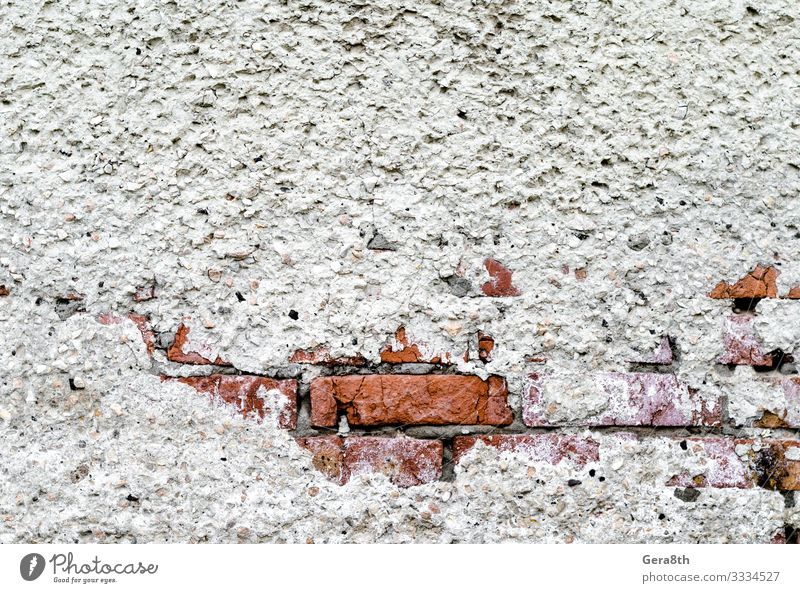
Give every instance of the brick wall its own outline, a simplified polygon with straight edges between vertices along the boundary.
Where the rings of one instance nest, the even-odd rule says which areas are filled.
[[[503,338],[479,331],[458,351],[438,352],[399,326],[372,360],[355,350],[346,356],[334,357],[326,345],[293,352],[287,360],[270,361],[274,377],[245,373],[222,359],[215,344],[193,339],[193,320],[186,318],[174,332],[173,340],[157,350],[145,315],[129,314],[156,366],[172,369],[172,375],[162,374],[161,381],[185,384],[198,396],[228,407],[258,422],[269,422],[289,431],[311,456],[312,467],[339,486],[362,474],[382,474],[400,488],[451,479],[474,448],[486,448],[498,451],[488,462],[501,463],[502,453],[514,453],[547,465],[569,464],[564,485],[575,488],[587,480],[606,480],[596,472],[605,451],[623,444],[647,456],[654,444],[675,454],[672,463],[661,467],[663,488],[674,488],[674,496],[691,505],[703,489],[766,489],[790,494],[800,488],[800,382],[794,370],[792,353],[765,349],[754,326],[761,299],[797,299],[798,287],[778,287],[776,268],[758,265],[736,282],[721,281],[710,289],[706,298],[727,300],[731,310],[720,318],[718,356],[707,364],[721,373],[740,366],[753,368],[757,388],[770,395],[747,423],[735,420],[727,411],[738,395],[679,379],[680,352],[686,354],[690,348],[677,334],[653,339],[653,352],[642,352],[626,361],[627,371],[586,370],[576,381],[604,404],[597,412],[580,405],[581,391],[569,393],[577,383],[539,355],[526,357],[520,393],[510,394],[507,377],[489,373],[467,374],[459,371],[456,361],[475,361],[481,368],[504,350]],[[514,297],[519,289],[509,290],[510,274],[498,273],[498,262],[487,265],[493,297]],[[773,541],[797,543],[797,529],[790,525],[774,533]],[[102,324],[120,324],[125,317],[106,313],[99,318]],[[661,460],[653,457],[652,467],[660,467]]]
[[[86,0],[80,3],[7,1],[0,23],[0,412],[0,543],[39,541],[794,541],[800,515],[796,485],[800,387],[794,358],[800,343],[800,230],[797,104],[800,5],[792,2],[549,2],[485,1],[409,2],[308,0],[169,3]]]

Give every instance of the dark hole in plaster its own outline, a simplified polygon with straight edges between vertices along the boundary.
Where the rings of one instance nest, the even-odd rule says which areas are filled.
[[[768,365],[754,365],[753,368],[756,372],[769,372],[779,370],[782,365],[793,362],[794,360],[792,355],[784,353],[781,349],[777,349],[768,353],[768,355],[771,359],[772,363]]]
[[[800,530],[799,530],[791,525],[785,523],[784,528],[785,539],[787,544],[800,544]]]
[[[737,298],[733,299],[733,311],[737,313],[742,312],[751,311],[755,311],[756,308],[761,299],[757,297],[749,297],[747,298]]]

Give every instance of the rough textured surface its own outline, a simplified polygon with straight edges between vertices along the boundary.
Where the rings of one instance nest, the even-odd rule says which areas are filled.
[[[571,379],[566,383],[561,379],[538,374],[532,374],[523,398],[523,419],[525,424],[530,427],[569,425],[610,426],[654,426],[674,427],[697,426],[719,426],[722,422],[722,404],[715,396],[707,396],[688,386],[681,384],[675,375],[670,373],[610,373],[606,372],[583,378],[581,385]]]
[[[396,425],[431,425],[454,424],[477,425],[507,425],[513,421],[513,413],[507,404],[506,380],[493,375],[485,381],[475,376],[447,375],[353,375],[340,377],[327,377],[314,379],[311,384],[311,421],[314,426],[324,427],[335,426],[337,422],[337,410],[343,411],[349,424],[353,426]]]
[[[697,476],[710,462],[703,447],[682,451],[675,437],[796,439],[798,393],[781,385],[793,362],[768,370],[716,364],[739,281],[759,267],[781,272],[747,280],[746,309],[756,305],[754,327],[766,353],[799,351],[800,157],[798,3],[787,0],[696,2],[523,2],[515,0],[419,2],[305,0],[177,3],[11,0],[0,8],[0,513],[0,541],[341,541],[766,542],[800,522],[796,494],[767,489],[664,486],[675,475]],[[595,389],[597,373],[642,372],[628,364],[668,335],[675,341],[674,360],[663,368],[702,396],[723,402],[721,426],[638,428],[647,438],[625,438],[613,427],[578,436],[599,442],[598,461],[554,463],[478,444],[454,466],[446,460],[443,480],[402,489],[381,473],[360,474],[341,487],[320,473],[294,437],[311,437],[307,385],[314,377],[355,371],[290,359],[297,350],[325,353],[319,360],[380,362],[380,352],[401,325],[431,353],[453,353],[451,373],[504,376],[517,420],[530,373],[546,373],[561,387],[550,402],[580,419],[602,413],[610,391]],[[299,380],[298,434],[242,415],[160,375],[190,377],[233,372]],[[495,338],[490,360],[460,355],[480,331]],[[183,322],[190,328],[177,363],[166,356]],[[687,387],[680,400],[681,419],[696,409]],[[131,313],[147,320],[154,348],[150,348]],[[412,429],[391,428],[381,436],[400,438]],[[474,429],[451,426],[444,438]],[[508,431],[529,430],[516,420]]]
[[[273,410],[280,427],[290,429],[297,428],[297,382],[293,380],[279,380],[263,377],[240,375],[207,375],[209,376],[171,377],[161,377],[166,381],[176,381],[192,387],[195,391],[207,395],[213,403],[221,402],[232,406],[246,417],[252,415],[262,420]],[[265,401],[266,395],[273,391],[277,396],[272,398],[277,404],[270,407]]]
[[[759,265],[737,282],[730,284],[722,280],[709,294],[710,298],[721,299],[730,299],[734,298],[745,299],[776,298],[777,294],[776,280],[779,272],[773,267],[763,267]]]
[[[755,316],[747,314],[730,315],[726,320],[723,338],[724,353],[717,358],[717,363],[732,365],[763,366],[769,366],[773,364],[773,355],[764,352],[763,345],[754,330]]]
[[[360,475],[379,474],[387,476],[392,484],[402,487],[408,487],[428,483],[439,479],[442,474],[443,447],[441,442],[436,440],[421,440],[405,438],[358,437],[342,438],[337,436],[304,437],[298,440],[299,444],[312,452],[312,465],[338,484],[345,484],[352,478]]]
[[[530,458],[556,465],[566,458],[579,465],[584,465],[590,461],[599,461],[598,443],[590,438],[582,438],[574,435],[550,433],[546,434],[470,436],[457,436],[453,442],[453,458],[456,463],[479,443],[503,451],[522,452]]]

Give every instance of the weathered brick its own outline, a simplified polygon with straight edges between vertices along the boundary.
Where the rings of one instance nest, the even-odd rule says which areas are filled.
[[[181,323],[176,332],[175,340],[167,352],[167,357],[170,361],[187,364],[207,365],[212,364],[219,366],[232,366],[229,362],[222,360],[211,346],[206,344],[196,344],[190,349],[188,338],[190,331],[188,323]]]
[[[495,341],[493,337],[482,332],[478,332],[478,354],[480,361],[486,363],[491,361],[491,355],[495,345]]]
[[[297,364],[308,364],[326,366],[365,366],[367,362],[366,358],[359,354],[343,357],[332,357],[329,348],[324,346],[319,346],[312,349],[296,350],[289,359],[289,362]]]
[[[738,488],[748,488],[754,485],[752,476],[743,460],[736,453],[735,448],[736,444],[733,438],[725,438],[708,437],[704,438],[675,439],[672,444],[676,449],[685,447],[686,455],[698,455],[706,464],[702,473],[691,474],[687,471],[673,477],[667,482],[666,486],[689,487]]]
[[[771,266],[767,267],[757,265],[751,272],[733,284],[723,281],[718,283],[708,296],[715,299],[736,299],[759,298],[777,298],[777,287],[776,280],[779,273],[777,269]]]
[[[346,473],[344,467],[344,439],[337,436],[316,436],[314,437],[306,437],[297,439],[298,444],[312,453],[312,464],[314,468],[322,473],[330,480],[343,485],[349,477],[349,473]]]
[[[428,349],[421,343],[415,343],[410,340],[404,327],[402,326],[396,330],[394,338],[394,343],[388,343],[381,349],[380,356],[382,362],[394,364],[409,363],[448,364],[452,362],[450,353],[436,353],[424,351]]]
[[[628,360],[627,362],[637,364],[670,365],[673,361],[673,352],[669,337],[664,336],[656,349],[649,354],[638,356]]]
[[[408,487],[438,480],[441,476],[443,447],[441,441],[403,438],[321,436],[297,439],[300,445],[312,452],[312,464],[330,479],[340,484],[346,484],[351,478],[359,475],[377,473],[384,474],[397,486]]]
[[[466,348],[462,358],[465,363],[475,359],[473,352],[477,354],[477,360],[485,364],[491,362],[492,353],[495,349],[496,343],[492,336],[482,331],[477,331],[467,342]]]
[[[520,295],[522,293],[512,284],[512,272],[497,260],[490,258],[484,259],[484,265],[491,279],[482,285],[482,291],[486,296],[495,297],[511,297]]]
[[[559,408],[557,404],[546,397],[548,377],[540,373],[531,374],[523,396],[523,422],[529,426],[577,425],[582,426],[720,426],[722,421],[721,403],[717,397],[705,397],[695,390],[679,382],[675,375],[663,373],[641,373],[605,372],[594,375],[592,387],[603,396],[607,404],[602,412],[563,419],[563,413],[558,417]],[[556,422],[551,420],[554,416],[562,419]]]
[[[800,286],[796,286],[791,288],[790,289],[784,297],[784,298],[789,299],[800,299]]]
[[[693,453],[708,463],[701,473],[693,475],[687,472],[675,476],[667,482],[667,486],[730,488],[747,488],[758,487],[774,490],[800,490],[800,441],[775,439],[738,439],[719,437],[684,439],[686,451]],[[678,447],[681,443],[676,439],[675,443]]]
[[[800,428],[800,378],[796,377],[776,379],[771,381],[772,387],[778,389],[778,393],[771,394],[770,400],[782,400],[781,404],[774,406],[770,409],[763,410],[762,416],[754,425],[764,428]]]
[[[152,355],[155,347],[155,335],[150,326],[147,316],[134,313],[130,313],[124,316],[113,313],[105,313],[98,316],[98,321],[104,325],[116,325],[122,323],[126,318],[131,320],[135,324],[141,335],[147,349],[148,354]]]
[[[726,318],[723,336],[724,352],[716,361],[721,364],[756,366],[770,366],[774,362],[771,354],[765,352],[761,342],[757,335],[754,327],[755,315],[746,313],[744,314],[731,315]]]
[[[479,442],[489,447],[495,448],[502,452],[507,451],[522,453],[537,461],[541,461],[556,465],[565,459],[581,467],[591,461],[599,461],[599,443],[593,439],[581,437],[575,435],[551,433],[543,434],[458,436],[453,439],[453,459],[456,463]]]
[[[504,378],[492,376],[485,381],[475,376],[451,375],[350,375],[314,379],[311,384],[311,421],[314,426],[335,426],[338,411],[344,412],[351,426],[365,426],[394,424],[409,425],[435,425],[454,424],[504,425],[512,423],[513,415],[507,403],[507,387]]]
[[[262,420],[271,410],[268,406],[269,399],[266,403],[259,393],[262,389],[265,396],[268,391],[277,390],[283,396],[277,413],[279,426],[283,428],[294,429],[297,423],[297,382],[293,380],[282,380],[250,375],[216,375],[192,377],[162,377],[162,380],[176,381],[188,385],[200,393],[208,395],[213,402],[221,402],[234,406],[244,417],[255,416]]]

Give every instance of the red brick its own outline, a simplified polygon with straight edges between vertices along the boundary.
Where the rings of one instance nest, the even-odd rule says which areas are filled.
[[[773,362],[773,357],[765,351],[754,329],[755,315],[751,314],[740,314],[727,316],[723,337],[724,353],[716,359],[718,364],[754,366],[770,366]]]
[[[763,428],[800,428],[800,378],[796,377],[784,378],[771,381],[773,388],[777,387],[781,393],[772,395],[771,400],[779,400],[782,395],[783,401],[783,405],[772,409],[764,410],[761,418],[756,421],[755,425]]]
[[[477,354],[477,358],[480,362],[485,364],[490,362],[496,343],[492,336],[481,331],[478,331],[473,338],[469,339],[462,359],[466,362],[473,360],[472,353],[473,349]]]
[[[800,286],[794,286],[796,287],[792,287],[784,297],[784,298],[789,299],[800,299]]]
[[[491,361],[491,354],[495,346],[495,342],[492,336],[485,334],[482,332],[478,332],[478,352],[479,358],[482,362],[486,363]]]
[[[344,439],[337,436],[316,436],[316,437],[297,438],[298,444],[312,453],[312,464],[314,468],[322,473],[330,480],[343,485],[349,477],[344,468]]]
[[[265,406],[265,400],[258,396],[261,388],[265,391],[277,390],[286,398],[278,412],[278,425],[283,428],[292,429],[296,428],[297,418],[297,382],[293,380],[282,380],[250,375],[215,375],[192,377],[162,377],[162,380],[172,380],[188,385],[200,393],[207,395],[214,402],[219,401],[234,407],[245,417],[254,416],[262,420],[271,410]]]
[[[209,345],[203,345],[198,348],[201,352],[194,350],[187,350],[188,346],[188,336],[190,332],[190,328],[186,323],[182,323],[177,330],[174,342],[167,351],[167,357],[170,361],[187,364],[209,365],[212,364],[219,366],[232,366],[230,363],[223,360],[217,355],[213,361],[203,355],[213,350]]]
[[[484,265],[491,279],[482,285],[482,291],[486,296],[495,297],[508,297],[517,296],[521,294],[519,290],[512,284],[512,272],[497,260],[489,258],[484,260]]]
[[[302,364],[307,364],[327,366],[363,366],[367,364],[366,358],[359,354],[346,357],[332,357],[329,348],[324,346],[319,346],[312,349],[296,350],[289,359],[289,363]]]
[[[702,397],[698,391],[679,382],[675,375],[662,373],[637,373],[605,372],[594,375],[594,388],[599,391],[608,402],[605,412],[563,420],[561,424],[585,426],[720,426],[722,421],[721,403],[718,398]],[[556,410],[544,399],[543,392],[547,378],[544,374],[535,373],[530,375],[523,397],[523,422],[528,426],[554,426],[550,418]]]
[[[708,296],[715,299],[756,298],[777,298],[777,287],[776,280],[779,273],[773,266],[765,267],[757,265],[753,270],[734,284],[730,284],[724,281],[720,281]]]
[[[641,364],[670,365],[673,361],[673,352],[669,337],[665,336],[661,340],[658,347],[650,354],[637,357],[626,361],[630,363]]]
[[[98,316],[98,321],[104,325],[117,325],[123,322],[126,318],[131,320],[135,324],[141,335],[147,349],[148,354],[152,355],[155,347],[155,335],[151,328],[147,317],[139,314],[130,313],[125,316],[121,316],[114,313],[105,313]]]
[[[171,378],[162,376],[162,380],[173,380],[182,383],[191,387],[200,393],[208,394],[212,399],[217,396],[219,384],[219,375],[212,375],[210,376],[203,376],[183,377]]]
[[[405,328],[402,326],[396,330],[394,338],[395,344],[388,343],[381,349],[380,356],[382,362],[394,364],[409,363],[450,364],[452,356],[448,353],[426,355],[421,351],[425,344],[417,344],[412,342],[408,337]]]
[[[351,426],[368,426],[394,424],[407,425],[434,425],[457,424],[505,425],[512,423],[513,415],[507,403],[507,387],[504,378],[492,376],[485,381],[475,376],[453,375],[351,375],[313,379],[311,385],[311,423],[316,426],[336,426],[337,411],[344,412]]]
[[[581,467],[592,461],[599,461],[599,444],[591,438],[584,438],[574,435],[551,433],[544,434],[506,435],[458,436],[453,439],[453,459],[457,464],[463,456],[479,442],[503,452],[507,451],[524,453],[534,460],[546,462],[555,465],[565,459]]]
[[[340,484],[346,483],[353,477],[360,475],[378,473],[386,475],[398,487],[408,487],[438,480],[441,476],[443,447],[441,442],[434,440],[422,440],[406,438],[360,437],[350,437],[345,439],[332,436],[298,438],[299,444],[312,452],[312,464],[330,479]]]

